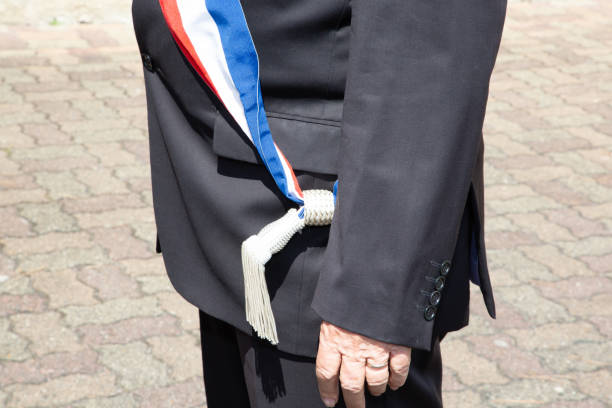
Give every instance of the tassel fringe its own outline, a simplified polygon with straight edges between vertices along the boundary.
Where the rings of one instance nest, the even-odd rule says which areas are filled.
[[[263,227],[257,235],[252,235],[242,243],[241,252],[245,291],[245,304],[247,321],[251,324],[259,337],[269,340],[274,345],[278,344],[277,330],[265,277],[265,265],[273,254],[281,251],[297,231],[301,231],[305,225],[330,225],[333,216],[334,204],[333,194],[326,190],[304,190],[304,203],[305,217],[300,219],[297,209],[292,208],[281,218]]]

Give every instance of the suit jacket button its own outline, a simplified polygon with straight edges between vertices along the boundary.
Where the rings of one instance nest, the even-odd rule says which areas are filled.
[[[142,56],[143,66],[144,64],[145,68],[151,72],[153,72],[153,64],[151,56],[147,54],[144,53],[140,56]]]
[[[440,303],[441,297],[441,292],[437,291],[435,291],[430,294],[429,301],[432,306],[436,306]]]
[[[435,288],[438,291],[442,290],[444,288],[445,284],[445,277],[443,276],[438,276],[435,280],[434,282]]]
[[[436,307],[432,306],[427,306],[425,309],[424,314],[424,318],[428,321],[429,321],[433,320],[436,314]]]
[[[450,272],[451,266],[451,262],[448,260],[444,260],[446,261],[443,261],[440,267],[440,273],[442,276],[446,276]]]

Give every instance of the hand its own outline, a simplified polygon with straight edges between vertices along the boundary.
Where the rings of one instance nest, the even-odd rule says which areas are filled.
[[[344,400],[347,408],[365,408],[364,382],[367,381],[369,391],[372,395],[377,396],[385,392],[387,383],[392,390],[396,390],[404,384],[408,375],[411,356],[411,348],[403,346],[381,342],[346,330],[327,322],[323,321],[320,328],[319,346],[316,361],[316,373],[320,395],[323,401],[327,407],[334,407],[338,400],[338,380],[340,381]]]

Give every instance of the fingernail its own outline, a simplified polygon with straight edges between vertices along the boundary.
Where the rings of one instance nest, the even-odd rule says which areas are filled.
[[[334,407],[336,403],[335,400],[331,399],[323,399],[323,401],[326,407],[330,408]]]

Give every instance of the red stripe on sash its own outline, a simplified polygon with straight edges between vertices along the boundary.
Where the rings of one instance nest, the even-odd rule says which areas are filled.
[[[303,198],[303,193],[295,175],[292,167],[281,150],[277,145],[275,141],[274,144],[282,158],[288,165],[297,193],[299,194],[300,198]]]
[[[185,32],[179,10],[177,5],[176,0],[160,0],[160,5],[168,26],[176,42],[185,56],[193,67],[199,74],[212,91],[217,95],[218,99],[223,103],[212,81],[199,58],[195,50],[191,41]]]

